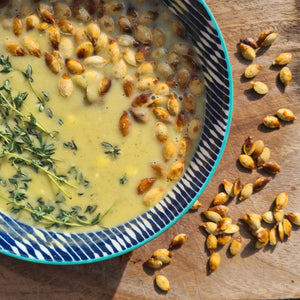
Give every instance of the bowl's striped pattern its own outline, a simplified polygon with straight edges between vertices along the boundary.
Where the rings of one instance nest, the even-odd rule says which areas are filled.
[[[77,234],[69,233],[59,233],[51,232],[25,225],[5,215],[0,212],[0,252],[22,259],[43,263],[66,264],[87,263],[114,257],[132,250],[156,237],[176,222],[190,207],[203,191],[211,178],[215,170],[223,152],[228,135],[230,126],[232,105],[232,83],[230,67],[225,45],[217,25],[205,2],[193,0],[188,1],[172,0],[174,1],[162,0],[172,12],[186,25],[195,45],[195,50],[200,59],[206,84],[206,106],[205,121],[202,136],[193,160],[182,178],[171,192],[157,205],[142,215],[122,225],[104,231]]]

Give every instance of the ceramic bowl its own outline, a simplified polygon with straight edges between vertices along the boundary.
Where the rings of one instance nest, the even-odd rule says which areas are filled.
[[[206,105],[204,126],[201,139],[191,162],[184,175],[170,193],[155,206],[143,214],[130,221],[115,227],[102,231],[86,233],[60,233],[48,231],[23,224],[0,212],[0,252],[21,259],[34,262],[53,264],[77,264],[94,262],[116,257],[143,245],[159,235],[171,226],[185,214],[204,190],[216,169],[223,152],[229,132],[232,110],[232,82],[230,65],[224,41],[215,19],[204,1],[189,0],[185,1],[169,1],[163,1],[169,8],[186,26],[194,44],[196,53],[200,60],[205,80],[206,90]]]

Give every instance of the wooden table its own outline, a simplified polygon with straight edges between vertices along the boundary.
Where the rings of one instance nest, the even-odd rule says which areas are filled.
[[[203,206],[198,212],[188,213],[176,224],[162,235],[146,245],[136,250],[129,261],[123,262],[118,258],[93,264],[77,266],[55,266],[34,264],[0,255],[0,283],[1,289],[0,300],[29,299],[64,299],[137,299],[242,299],[287,298],[300,297],[300,232],[294,225],[291,238],[273,247],[268,246],[260,250],[255,250],[254,241],[245,224],[241,223],[238,219],[247,212],[263,213],[269,209],[276,196],[285,190],[289,195],[289,202],[285,211],[300,211],[299,191],[300,173],[300,80],[299,76],[300,36],[300,4],[299,0],[234,0],[220,1],[206,0],[224,35],[232,66],[234,89],[234,105],[231,131],[222,160],[213,178],[200,198]],[[245,201],[238,203],[235,199],[229,203],[229,215],[240,227],[240,231],[243,241],[243,249],[237,256],[231,257],[228,251],[228,244],[218,249],[221,259],[221,266],[213,273],[208,276],[207,269],[208,253],[205,247],[206,234],[198,227],[204,219],[201,215],[201,211],[206,210],[217,193],[224,178],[232,181],[239,177],[244,184],[252,182],[261,175],[258,171],[246,172],[240,168],[237,161],[244,139],[250,134],[256,139],[262,139],[271,150],[271,159],[279,163],[282,169],[280,174],[276,175],[266,188]],[[257,79],[268,84],[270,92],[263,97],[257,97],[250,89],[250,82],[241,76],[247,64],[236,50],[240,38],[249,37],[257,38],[261,31],[269,28],[278,30],[278,40],[266,51],[260,52],[255,62],[264,66]],[[182,231],[189,237],[183,247],[174,251],[172,263],[161,270],[153,272],[143,268],[143,262],[152,255],[154,250],[167,247],[174,236]],[[284,90],[276,77],[280,68],[271,68],[271,63],[280,52],[292,52],[293,58],[289,64],[293,77],[290,87]],[[278,130],[267,130],[261,125],[263,117],[274,114],[281,107],[290,108],[299,118],[293,123],[284,125]],[[160,292],[155,286],[154,281],[155,275],[160,273],[168,277],[172,288],[167,294]]]

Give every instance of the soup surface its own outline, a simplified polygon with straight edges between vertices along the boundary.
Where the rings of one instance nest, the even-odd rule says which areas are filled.
[[[164,197],[172,188],[183,173],[191,158],[199,139],[205,104],[204,85],[200,70],[184,27],[162,5],[152,1],[105,1],[102,5],[89,0],[84,7],[68,1],[36,4],[24,1],[16,1],[1,9],[0,46],[1,61],[0,86],[0,141],[1,147],[0,170],[0,209],[24,222],[53,229],[57,228],[82,228],[89,231],[92,227],[105,228],[127,221],[144,212]]]

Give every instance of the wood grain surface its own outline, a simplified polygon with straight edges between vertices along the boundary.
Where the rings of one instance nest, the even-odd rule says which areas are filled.
[[[118,258],[93,264],[77,266],[55,266],[34,264],[0,255],[0,300],[28,299],[32,300],[41,299],[87,300],[94,299],[187,299],[263,299],[300,298],[300,229],[293,226],[291,238],[273,247],[269,246],[255,251],[254,240],[246,226],[238,219],[248,211],[262,214],[270,208],[277,194],[284,191],[289,194],[289,201],[285,211],[300,211],[299,185],[300,181],[300,63],[300,0],[294,0],[232,0],[220,1],[206,0],[218,23],[226,43],[232,67],[234,90],[234,106],[231,130],[225,152],[214,176],[200,199],[203,207],[193,213],[188,213],[175,225],[153,241],[135,251],[129,261],[123,262]],[[229,215],[240,227],[243,244],[242,252],[233,258],[229,253],[227,245],[217,249],[221,257],[221,265],[215,272],[209,275],[207,271],[208,252],[205,248],[206,234],[199,226],[204,219],[200,213],[209,207],[212,200],[221,188],[221,183],[224,178],[232,181],[239,177],[244,184],[252,182],[263,173],[256,171],[248,172],[241,168],[237,162],[243,141],[250,134],[256,139],[262,139],[271,150],[271,160],[281,164],[281,173],[273,177],[267,187],[247,200],[239,203],[235,198],[229,204]],[[270,28],[278,30],[278,39],[270,48],[259,50],[255,62],[264,66],[256,79],[268,84],[270,92],[262,98],[253,93],[249,80],[245,80],[242,75],[248,63],[240,57],[236,47],[240,38],[249,37],[257,38],[261,31]],[[171,264],[156,272],[143,268],[143,262],[151,256],[154,250],[167,247],[174,236],[182,231],[188,235],[187,242],[179,249],[175,250]],[[293,58],[289,64],[293,77],[290,87],[284,90],[278,80],[279,68],[271,67],[271,63],[280,52],[292,52]],[[261,125],[263,117],[274,114],[280,108],[290,108],[298,118],[295,122],[283,125],[279,130],[268,130]],[[154,284],[156,274],[162,274],[168,277],[172,288],[167,294],[159,291]]]

